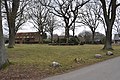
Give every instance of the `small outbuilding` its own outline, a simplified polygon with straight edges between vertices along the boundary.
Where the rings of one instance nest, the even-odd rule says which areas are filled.
[[[115,34],[114,37],[114,43],[116,44],[120,44],[120,34]]]

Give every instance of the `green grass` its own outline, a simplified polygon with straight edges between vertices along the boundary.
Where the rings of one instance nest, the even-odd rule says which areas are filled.
[[[113,46],[114,50],[113,51],[114,55],[112,56],[107,56],[105,55],[106,51],[105,50],[101,50],[103,47],[103,45],[88,45],[70,46],[51,46],[47,45],[31,44],[18,44],[20,45],[16,45],[15,48],[6,50],[8,51],[8,53],[9,61],[13,64],[7,68],[7,69],[3,71],[3,73],[6,72],[6,73],[11,69],[16,72],[16,68],[18,70],[18,74],[22,74],[23,72],[25,75],[25,72],[28,73],[28,71],[33,71],[37,73],[41,73],[40,76],[47,76],[59,73],[67,72],[68,71],[92,64],[111,58],[115,57],[120,55],[120,46]],[[54,61],[60,62],[59,63],[63,66],[56,69],[52,68],[49,65]],[[74,62],[75,57],[76,58],[83,58],[81,59],[85,62],[78,63],[80,64]],[[98,59],[94,58],[95,53],[96,54],[102,54],[103,56],[103,58]],[[12,65],[12,69],[11,67]]]

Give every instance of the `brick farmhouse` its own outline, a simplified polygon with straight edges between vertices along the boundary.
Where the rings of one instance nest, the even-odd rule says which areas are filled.
[[[39,33],[37,32],[26,32],[22,33],[17,33],[16,35],[15,42],[20,44],[25,43],[38,43],[39,41]]]

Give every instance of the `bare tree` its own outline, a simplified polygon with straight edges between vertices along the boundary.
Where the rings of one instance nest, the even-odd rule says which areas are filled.
[[[21,0],[20,3],[19,8],[17,12],[15,23],[15,32],[17,33],[18,30],[22,29],[22,27],[24,24],[25,23],[28,21],[29,17],[27,13],[27,7],[29,6],[27,6],[30,2],[32,0]]]
[[[3,0],[0,0],[0,70],[4,64],[8,63],[7,54],[6,53],[4,41],[3,31],[2,26],[2,21],[1,8],[1,1]]]
[[[81,39],[81,42],[83,42],[87,44],[91,42],[92,38],[91,37],[92,33],[89,31],[84,31],[80,33],[79,32],[78,37],[81,37],[80,41]]]
[[[107,33],[107,29],[105,21],[103,15],[102,17],[101,15],[99,20],[102,25],[103,25],[105,32],[106,35]]]
[[[50,12],[59,17],[63,19],[65,26],[65,33],[66,43],[68,43],[69,37],[69,30],[71,26],[72,26],[76,19],[78,15],[79,9],[88,2],[91,0],[48,0],[51,1],[47,4],[42,4],[51,10],[50,11]]]
[[[116,10],[117,8],[120,4],[120,3],[117,3],[117,0],[109,0],[108,2],[105,0],[100,0],[100,1],[102,5],[103,13],[106,25],[107,28],[106,33],[106,41],[103,49],[112,49],[112,30],[115,19],[116,15]],[[108,3],[108,4],[107,5],[107,3]]]
[[[6,12],[5,12],[7,17],[7,21],[9,30],[9,43],[8,48],[13,48],[15,44],[15,37],[16,33],[22,24],[25,23],[25,17],[23,16],[23,12],[25,7],[27,4],[29,0],[4,0],[4,3]]]
[[[56,19],[55,15],[54,15],[50,13],[49,13],[47,17],[47,24],[45,28],[48,33],[50,33],[51,37],[51,42],[53,42],[53,31],[59,27],[56,26],[58,26],[57,22],[58,22]]]
[[[11,0],[13,1],[9,0],[11,1],[5,0],[4,0],[7,17],[7,19],[9,30],[9,43],[8,47],[11,48],[13,48],[15,44],[15,21],[17,14],[17,12],[19,8],[20,0]]]
[[[95,32],[97,28],[98,27],[100,22],[99,21],[101,14],[101,6],[99,6],[97,2],[93,1],[95,2],[92,2],[86,5],[82,11],[80,13],[80,17],[79,15],[80,21],[78,21],[84,25],[89,27],[92,33],[92,43],[94,43]]]
[[[32,4],[29,4],[30,9],[29,7],[28,12],[28,13],[30,17],[31,20],[28,21],[31,22],[34,26],[34,28],[38,30],[39,34],[39,43],[43,43],[43,36],[45,31],[45,27],[47,24],[47,20],[46,22],[47,18],[47,15],[49,11],[45,6],[42,6],[39,0],[34,0],[30,3]],[[43,1],[44,3],[44,0],[40,0]]]

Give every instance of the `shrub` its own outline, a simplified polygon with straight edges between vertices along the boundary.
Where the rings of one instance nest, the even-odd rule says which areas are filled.
[[[51,43],[51,40],[49,39],[44,39],[43,42],[44,43],[46,44]]]
[[[58,41],[58,43],[66,43],[66,39],[64,38],[60,38]]]
[[[69,39],[69,43],[74,43],[76,45],[80,44],[79,43],[79,41],[77,37],[72,37]]]

